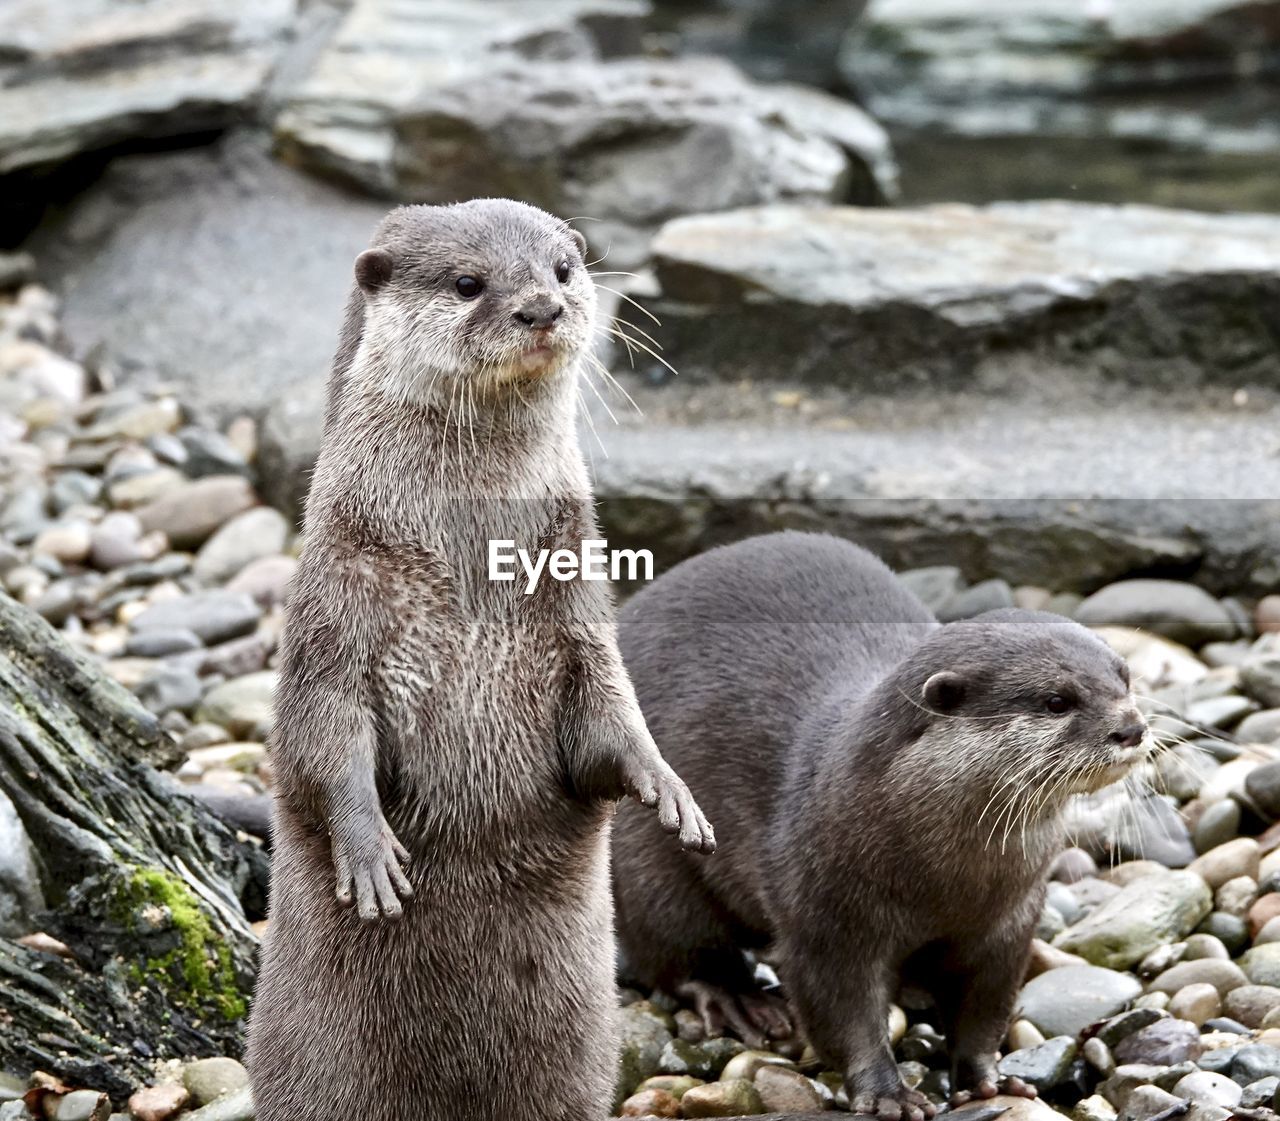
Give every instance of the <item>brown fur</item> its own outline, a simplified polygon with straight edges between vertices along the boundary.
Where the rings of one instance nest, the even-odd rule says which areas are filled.
[[[271,752],[278,797],[270,920],[251,1025],[249,1055],[259,1121],[544,1121],[590,1121],[607,1113],[616,1067],[607,833],[613,801],[627,792],[654,806],[686,847],[713,848],[708,825],[647,734],[618,652],[607,584],[544,582],[534,594],[487,577],[487,540],[574,547],[597,531],[574,426],[575,363],[589,341],[595,296],[574,231],[544,212],[501,199],[393,211],[361,259],[331,380],[326,430],[307,508],[305,549],[289,601]],[[483,278],[482,296],[464,300],[455,284],[459,274]]]
[[[995,1062],[1042,903],[1047,865],[1061,842],[1059,814],[1069,793],[1116,779],[1141,752],[1142,726],[1121,660],[1085,628],[1056,616],[1010,610],[943,626],[870,553],[830,536],[788,533],[756,538],[687,560],[636,596],[620,615],[620,642],[649,726],[665,754],[693,786],[716,822],[722,847],[715,860],[698,865],[662,849],[648,822],[624,808],[616,820],[613,858],[620,941],[631,980],[688,992],[755,1042],[786,1027],[756,989],[742,949],[769,950],[803,1031],[822,1056],[844,1072],[851,1100],[862,1111],[917,1117],[930,1107],[900,1081],[886,1037],[887,1010],[901,975],[931,990],[950,1039],[956,1090],[995,1094]],[[1053,715],[1045,705],[1055,692],[1072,698],[1068,713]]]

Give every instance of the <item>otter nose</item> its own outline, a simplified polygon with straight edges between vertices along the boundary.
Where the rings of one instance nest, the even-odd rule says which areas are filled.
[[[526,326],[542,329],[551,327],[563,313],[564,305],[550,296],[539,296],[524,303],[515,314],[515,320]]]
[[[1142,741],[1146,731],[1146,726],[1142,723],[1132,723],[1110,734],[1110,740],[1121,747],[1130,748],[1138,746]]]

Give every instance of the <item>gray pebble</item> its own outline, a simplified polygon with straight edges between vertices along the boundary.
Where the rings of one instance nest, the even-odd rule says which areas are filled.
[[[248,595],[215,590],[162,601],[152,605],[131,621],[131,629],[136,633],[152,630],[190,629],[209,645],[235,638],[251,632],[256,628],[261,612],[259,608]]]
[[[1193,836],[1197,854],[1203,854],[1233,839],[1238,835],[1241,821],[1241,809],[1238,803],[1228,798],[1217,802],[1207,808],[1197,824]]]
[[[1280,1075],[1280,1050],[1267,1045],[1254,1043],[1240,1047],[1235,1056],[1229,1072],[1231,1078],[1242,1086],[1246,1086],[1263,1078]]]
[[[201,648],[202,644],[200,638],[187,628],[157,629],[133,633],[126,642],[125,653],[130,656],[150,658],[160,658]]]

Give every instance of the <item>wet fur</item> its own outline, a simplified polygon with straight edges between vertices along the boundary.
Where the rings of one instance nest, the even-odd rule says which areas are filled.
[[[950,1040],[957,1089],[994,1077],[994,1062],[1024,970],[1050,860],[1060,845],[1059,811],[1068,793],[1099,781],[1115,751],[1105,737],[1119,725],[1137,719],[1122,661],[1087,630],[1059,617],[1013,610],[943,627],[876,557],[846,542],[822,535],[784,533],[717,549],[678,566],[629,602],[620,617],[620,643],[651,732],[715,821],[721,848],[714,860],[696,864],[664,849],[650,821],[624,806],[615,823],[613,865],[620,941],[630,980],[673,989],[694,980],[748,995],[755,985],[740,950],[768,948],[805,1034],[826,1060],[845,1072],[851,1099],[874,1111],[880,1098],[906,1102],[884,1027],[889,1004],[903,975],[931,990]],[[930,711],[924,684],[939,671],[954,671],[964,683],[964,699],[952,713]],[[1046,715],[1041,700],[1052,689],[1071,689],[1081,698],[1078,709],[1064,718]]]
[[[536,593],[487,579],[487,541],[511,537],[524,548],[571,547],[598,533],[573,421],[575,364],[589,337],[595,296],[572,231],[552,216],[514,202],[485,200],[451,207],[411,207],[392,212],[373,241],[391,259],[390,276],[352,294],[330,381],[327,425],[307,507],[305,550],[290,593],[271,748],[277,802],[270,918],[250,1028],[249,1058],[259,1121],[535,1121],[591,1121],[606,1115],[616,1070],[608,827],[614,799],[652,787],[680,803],[683,832],[698,831],[687,792],[656,753],[618,654],[607,584],[544,582]],[[519,358],[529,333],[512,315],[527,299],[564,300],[555,361],[531,377]],[[340,904],[343,861],[395,882],[399,842],[409,887],[370,906]],[[488,303],[462,301],[453,286],[459,271],[486,277]],[[552,272],[561,258],[573,258],[573,276],[560,286]]]

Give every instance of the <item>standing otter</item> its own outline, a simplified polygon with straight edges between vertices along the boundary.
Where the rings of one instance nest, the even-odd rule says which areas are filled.
[[[507,538],[528,549],[577,548],[597,530],[574,425],[576,364],[591,336],[595,298],[579,238],[566,224],[535,208],[501,199],[393,210],[355,265],[356,284],[330,382],[328,415],[306,513],[306,547],[290,595],[271,748],[277,802],[270,918],[250,1031],[249,1058],[259,1121],[496,1121],[603,1118],[616,1076],[608,843],[609,803],[628,793],[650,807],[688,850],[712,851],[713,834],[686,788],[661,758],[646,729],[618,651],[607,584],[552,581],[526,596],[523,584],[488,579],[488,542]]]
[[[944,626],[871,554],[835,537],[784,532],[717,549],[678,566],[631,600],[620,617],[620,644],[650,729],[673,766],[694,786],[718,826],[720,854],[702,866],[665,852],[647,821],[623,808],[614,826],[615,897],[624,958],[636,981],[681,991],[694,999],[712,1031],[728,1023],[756,1046],[789,1030],[783,1008],[757,989],[740,949],[769,947],[800,1025],[819,1054],[843,1069],[854,1110],[917,1120],[933,1111],[924,1095],[904,1088],[888,1044],[885,1022],[896,983],[904,975],[932,991],[949,1038],[956,1100],[997,1093],[996,1055],[1024,972],[1050,861],[1061,845],[1060,812],[1068,795],[1113,782],[1144,754],[1145,726],[1131,696],[1126,664],[1091,632],[1058,616],[1009,609]],[[1009,1092],[1035,1093],[1011,1079]]]

